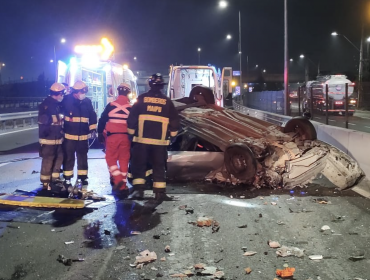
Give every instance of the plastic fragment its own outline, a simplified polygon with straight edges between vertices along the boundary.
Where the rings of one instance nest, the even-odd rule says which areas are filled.
[[[295,271],[295,268],[288,267],[286,268],[285,268],[281,270],[282,269],[277,269],[276,271],[276,275],[277,275],[283,278],[288,278],[293,276]]]

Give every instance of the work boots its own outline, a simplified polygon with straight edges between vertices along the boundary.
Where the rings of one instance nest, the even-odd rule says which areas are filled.
[[[134,190],[128,197],[129,200],[140,200],[144,199],[144,191],[142,190]]]

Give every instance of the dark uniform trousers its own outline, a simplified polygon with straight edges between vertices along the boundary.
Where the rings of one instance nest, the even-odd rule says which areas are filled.
[[[41,169],[40,179],[42,183],[50,183],[50,179],[53,181],[59,179],[61,166],[63,162],[63,154],[62,145],[58,144],[54,145],[41,144],[39,154],[42,158]]]
[[[134,168],[132,168],[133,182],[133,186],[135,190],[144,190],[146,181],[147,169],[147,163],[149,162],[153,169],[152,180],[153,178],[153,192],[156,193],[161,192],[165,192],[166,184],[166,172],[167,150],[167,146],[153,145],[138,143],[134,143],[132,150],[131,163]]]
[[[69,180],[73,177],[73,173],[75,161],[75,153],[77,157],[77,166],[78,174],[77,179],[83,180],[87,179],[88,167],[88,157],[87,155],[89,147],[88,140],[76,140],[64,139],[63,145],[64,157],[63,165],[64,179]]]

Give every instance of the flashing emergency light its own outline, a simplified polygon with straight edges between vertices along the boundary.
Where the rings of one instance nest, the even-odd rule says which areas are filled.
[[[126,64],[124,64],[123,67],[123,69],[127,70],[128,69],[128,65]]]
[[[99,56],[101,60],[108,60],[111,56],[114,50],[114,46],[111,43],[107,38],[102,38],[101,40],[101,44],[99,45],[79,45],[75,46],[74,51],[79,54],[88,56],[97,55]]]

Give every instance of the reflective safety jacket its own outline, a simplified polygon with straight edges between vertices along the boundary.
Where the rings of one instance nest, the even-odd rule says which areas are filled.
[[[43,145],[55,145],[62,144],[63,139],[62,122],[62,118],[60,104],[59,102],[50,96],[48,96],[39,106],[38,116],[39,132],[39,143]]]
[[[97,129],[97,116],[95,112],[90,99],[88,98],[83,99],[82,101],[77,99],[71,93],[70,95],[66,95],[62,102],[62,108],[64,115],[64,125],[65,139],[74,140],[86,140],[90,138],[90,132]]]
[[[177,135],[180,124],[178,114],[172,101],[159,90],[155,90],[151,89],[146,93],[139,95],[137,101],[133,106],[127,121],[128,134],[134,135],[133,142],[141,143],[145,144],[166,146],[169,145],[169,136],[174,137]]]
[[[98,133],[103,133],[104,129],[108,132],[113,133],[127,133],[127,124],[126,122],[131,109],[130,101],[127,96],[122,95],[118,95],[118,98],[114,101],[108,104],[105,108],[103,112],[100,117],[98,127]]]

